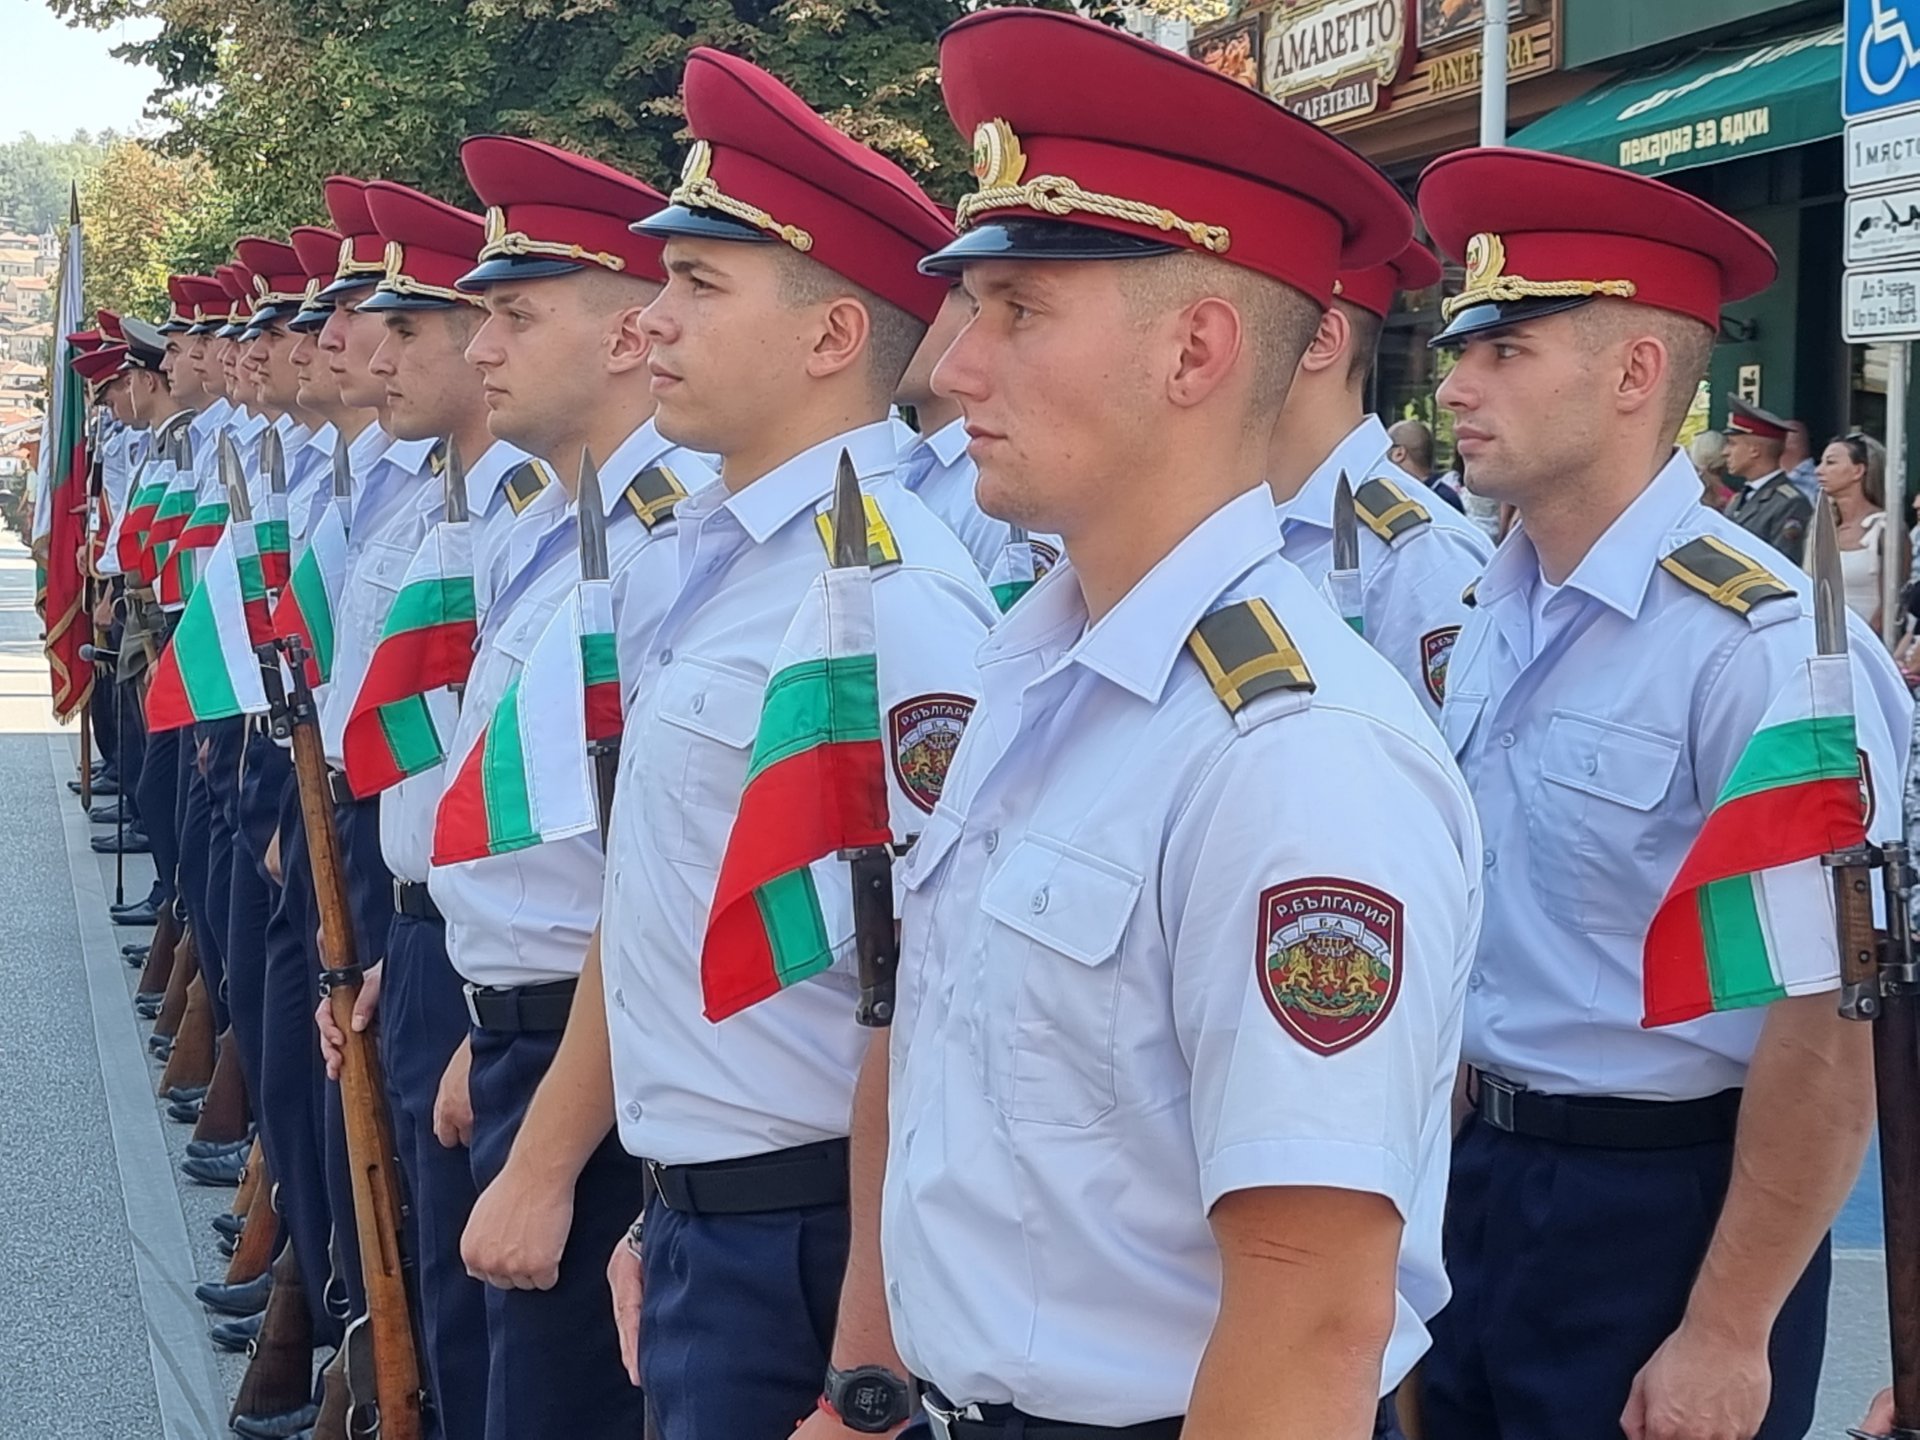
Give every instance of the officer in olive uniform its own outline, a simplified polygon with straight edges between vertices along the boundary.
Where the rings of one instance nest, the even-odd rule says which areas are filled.
[[[1796,562],[1800,560],[1812,511],[1811,503],[1790,480],[1780,463],[1790,423],[1737,397],[1729,397],[1730,414],[1726,435],[1729,478],[1742,483],[1739,492],[1724,510],[1728,518],[1770,544]]]

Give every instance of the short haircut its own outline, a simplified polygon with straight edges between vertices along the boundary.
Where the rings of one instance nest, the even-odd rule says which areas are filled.
[[[575,284],[571,287],[579,297],[584,308],[597,313],[613,314],[650,305],[662,288],[659,283],[641,276],[613,272],[598,265],[588,264],[575,273]]]
[[[1431,429],[1425,422],[1415,419],[1406,419],[1394,423],[1388,431],[1390,442],[1404,450],[1410,466],[1426,474],[1432,474],[1434,457],[1434,439]]]
[[[845,297],[856,299],[866,311],[869,320],[868,369],[875,389],[890,400],[930,327],[915,316],[810,257],[782,245],[779,250],[779,299],[788,308],[801,308]]]
[[[1622,300],[1601,298],[1572,311],[1576,332],[1590,353],[1608,344],[1647,335],[1661,340],[1669,356],[1669,373],[1662,420],[1666,438],[1676,437],[1695,400],[1700,383],[1706,378],[1716,336],[1714,330],[1696,319],[1666,310]]]
[[[1184,251],[1169,255],[1118,262],[1126,266],[1124,288],[1134,317],[1141,323],[1213,296],[1228,301],[1242,318],[1246,350],[1252,361],[1252,408],[1249,425],[1265,426],[1279,415],[1301,358],[1318,330],[1323,305],[1282,282],[1235,264]]]
[[[1342,301],[1336,301],[1347,318],[1352,337],[1346,379],[1347,385],[1352,386],[1363,381],[1376,362],[1385,322],[1371,311]]]

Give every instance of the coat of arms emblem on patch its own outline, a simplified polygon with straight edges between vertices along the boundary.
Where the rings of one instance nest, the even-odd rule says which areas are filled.
[[[958,694],[933,694],[914,697],[895,706],[889,713],[889,752],[896,779],[907,797],[924,812],[931,813],[941,793],[951,761],[974,707],[974,701]]]
[[[1461,630],[1461,626],[1453,625],[1432,630],[1421,637],[1422,674],[1428,692],[1436,704],[1444,703],[1445,689],[1450,658]]]
[[[1401,903],[1378,889],[1347,879],[1315,877],[1268,889],[1261,896],[1256,964],[1262,993],[1280,1025],[1309,1049],[1326,1056],[1348,1049],[1377,1028],[1391,1011],[1400,987],[1404,920]]]

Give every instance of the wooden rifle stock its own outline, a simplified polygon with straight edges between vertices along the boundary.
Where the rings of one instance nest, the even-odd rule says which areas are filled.
[[[143,995],[165,994],[174,965],[174,949],[180,938],[180,930],[171,904],[165,904],[160,911],[146,961],[136,985],[136,992]]]
[[[211,1001],[204,976],[196,972],[188,988],[184,1009],[174,1042],[157,1088],[157,1093],[163,1095],[175,1088],[189,1088],[210,1085],[214,1067],[214,1037]]]
[[[351,1014],[362,982],[313,699],[305,678],[306,653],[297,640],[286,647],[293,687],[284,704],[318,913],[325,988],[333,1016],[343,1036],[340,1084],[352,1191],[371,1341],[378,1431],[383,1440],[421,1440],[423,1398],[421,1368],[403,1272],[400,1192],[396,1174],[392,1131],[373,1033],[354,1030]],[[351,1422],[357,1432],[370,1429],[356,1412]]]
[[[152,1033],[165,1037],[176,1037],[186,1006],[188,988],[198,974],[197,948],[191,929],[183,926],[173,950],[173,958],[161,1007]]]
[[[192,1134],[192,1139],[219,1144],[231,1143],[245,1137],[250,1119],[250,1106],[236,1040],[230,1028],[219,1037],[211,1081]]]
[[[274,1251],[280,1235],[280,1218],[274,1204],[274,1181],[263,1159],[260,1165],[260,1178],[245,1214],[245,1222],[224,1278],[224,1284],[233,1285],[251,1282],[274,1266]]]
[[[293,1246],[287,1245],[272,1268],[273,1283],[258,1335],[250,1348],[249,1363],[230,1412],[230,1422],[242,1416],[262,1417],[286,1415],[311,1404],[313,1339],[311,1318]]]

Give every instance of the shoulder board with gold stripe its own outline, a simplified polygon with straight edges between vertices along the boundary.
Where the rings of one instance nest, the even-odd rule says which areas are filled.
[[[504,488],[509,505],[516,516],[523,512],[552,482],[553,477],[549,469],[539,460],[530,459],[516,466],[506,479]]]
[[[1431,523],[1431,513],[1390,479],[1377,477],[1364,482],[1354,494],[1355,511],[1358,518],[1390,545],[1397,542],[1402,536]]]
[[[1230,604],[1204,617],[1186,641],[1217,696],[1230,713],[1237,713],[1253,699],[1273,691],[1313,691],[1315,684],[1305,662],[1265,599],[1254,598]]]
[[[899,563],[901,558],[896,541],[875,497],[871,495],[863,495],[869,542],[868,566],[876,569]],[[833,555],[834,545],[832,518],[829,511],[816,513],[815,522],[818,533],[829,556]]]
[[[679,503],[686,498],[688,492],[671,469],[663,465],[652,465],[641,471],[626,488],[624,497],[643,524],[650,531],[671,517]]]
[[[1764,601],[1795,595],[1795,589],[1749,557],[1712,535],[1702,535],[1680,546],[1660,561],[1661,568],[1714,602],[1743,616]]]

